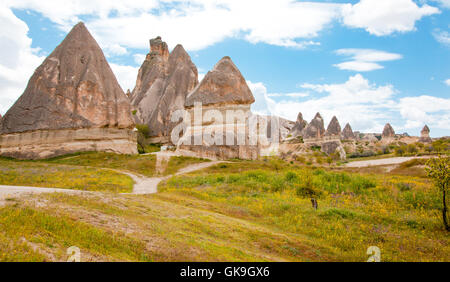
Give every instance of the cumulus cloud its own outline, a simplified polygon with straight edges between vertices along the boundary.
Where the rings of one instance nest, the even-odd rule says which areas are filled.
[[[362,28],[371,34],[378,36],[383,36],[391,34],[395,32],[407,32],[415,30],[415,23],[423,17],[435,14],[440,13],[439,9],[425,4],[420,7],[412,0],[375,0],[362,0],[354,5],[345,6],[343,10],[343,23],[349,27]]]
[[[450,0],[432,0],[432,2],[436,2],[440,4],[442,7],[446,8],[450,8]]]
[[[433,35],[436,40],[440,43],[447,46],[450,46],[450,34],[449,32],[437,29],[433,31]]]
[[[248,83],[255,96],[256,101],[253,110],[260,113],[277,115],[295,121],[298,112],[302,112],[305,118],[309,120],[313,118],[316,112],[320,112],[327,123],[331,120],[332,116],[337,116],[342,126],[348,122],[352,125],[353,129],[365,132],[381,132],[386,122],[394,122],[396,130],[419,129],[426,123],[436,129],[450,129],[450,99],[440,98],[425,95],[417,97],[407,97],[396,99],[397,90],[391,85],[378,85],[371,83],[360,74],[356,74],[343,83],[331,84],[302,84],[301,87],[317,93],[318,98],[307,98],[289,97],[277,95],[274,97],[283,97],[276,100],[267,90],[263,83]]]
[[[136,80],[139,68],[130,66],[126,66],[112,63],[110,63],[111,68],[116,76],[118,81],[125,93],[129,88],[131,92],[136,84]]]
[[[425,95],[417,97],[409,97],[401,98],[398,107],[401,115],[406,121],[405,128],[417,128],[425,123],[433,127],[450,130],[450,99],[441,98]]]
[[[27,24],[20,20],[12,13],[10,9],[0,6],[0,26],[3,26],[0,30],[0,83],[0,113],[4,114],[23,92],[29,79],[38,65],[45,59],[39,55],[39,50],[31,47],[32,40],[27,36],[28,30]]]
[[[426,16],[440,12],[437,8],[426,5],[420,7],[411,0],[363,0],[354,5],[338,3],[302,2],[291,0],[218,0],[214,1],[204,0],[180,0],[176,1],[164,0],[107,1],[99,0],[71,0],[49,1],[27,0],[6,0],[7,5],[14,8],[35,10],[59,25],[62,30],[67,31],[78,21],[84,17],[88,26],[102,46],[107,46],[122,55],[129,48],[148,48],[148,42],[142,39],[161,35],[170,46],[181,43],[190,51],[203,49],[227,38],[241,38],[253,43],[263,43],[294,48],[304,48],[321,44],[312,38],[319,37],[320,32],[335,23],[340,23],[353,28],[362,28],[375,35],[386,35],[396,32],[414,31],[415,22]]]
[[[340,49],[336,51],[336,54],[349,57],[351,61],[347,61],[342,63],[336,64],[334,66],[342,70],[350,70],[360,72],[364,72],[376,70],[385,68],[376,62],[378,62],[397,60],[402,59],[402,55],[378,50],[368,49]]]
[[[445,84],[449,86],[450,86],[450,79],[448,79],[444,81]]]

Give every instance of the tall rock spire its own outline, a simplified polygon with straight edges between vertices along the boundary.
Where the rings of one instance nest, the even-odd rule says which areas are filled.
[[[324,135],[329,136],[340,136],[341,132],[341,127],[338,120],[336,116],[333,116],[333,117],[327,128],[326,134]]]
[[[37,69],[29,81],[27,87],[22,95],[5,115],[0,130],[2,134],[47,129],[68,129],[92,127],[103,127],[133,128],[134,124],[131,117],[130,104],[106,60],[102,51],[83,23],[78,23],[70,32],[63,41],[44,61]]]
[[[255,102],[255,99],[244,78],[240,71],[232,61],[230,57],[226,56],[217,63],[212,70],[208,72],[198,86],[187,96],[185,106],[188,107],[193,107],[195,102],[201,102],[203,106],[217,104],[215,105],[224,104],[251,104]]]
[[[356,138],[356,137],[352,129],[352,128],[349,123],[347,123],[343,130],[341,135],[341,139],[346,140],[352,140]]]
[[[119,85],[101,49],[83,23],[78,23],[70,32],[62,42],[44,61],[35,71],[30,79],[24,92],[21,96],[5,115],[0,125],[0,154],[20,158],[42,158],[81,151],[111,151],[130,154],[137,153],[135,136],[132,131],[134,124],[131,114],[131,107],[128,99]]]
[[[133,105],[138,111],[137,115],[140,122],[148,125],[151,137],[169,137],[172,129],[177,124],[171,122],[171,116],[174,111],[184,109],[186,96],[198,83],[198,72],[190,57],[182,45],[177,45],[169,55],[167,44],[161,40],[161,36],[150,40],[151,49],[139,71],[136,86],[131,96]]]
[[[313,138],[321,138],[325,135],[324,121],[320,113],[317,113],[314,118],[307,126],[304,130],[303,135],[304,139]]]

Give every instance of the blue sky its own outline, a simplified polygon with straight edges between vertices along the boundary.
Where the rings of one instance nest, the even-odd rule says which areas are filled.
[[[190,1],[103,1],[99,0],[51,1],[15,0],[0,3],[1,43],[0,51],[6,55],[0,61],[0,113],[4,114],[23,91],[32,72],[59,43],[74,24],[82,20],[100,44],[124,90],[134,87],[137,71],[149,47],[148,40],[160,34],[172,49],[178,42],[185,47],[202,76],[223,56],[230,56],[245,77],[257,100],[252,110],[259,113],[274,114],[294,120],[300,111],[308,121],[319,111],[328,123],[335,114],[343,126],[349,121],[354,130],[380,132],[386,122],[390,122],[396,131],[418,135],[425,123],[429,125],[432,136],[450,135],[450,0],[415,1],[411,0],[313,1],[266,0],[250,1],[221,0],[215,1],[200,0]]]

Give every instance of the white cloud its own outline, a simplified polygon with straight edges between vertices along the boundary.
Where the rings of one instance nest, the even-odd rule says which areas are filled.
[[[107,44],[105,45],[101,45],[104,47],[102,48],[106,56],[109,57],[120,55],[126,55],[128,52],[126,48],[118,44],[113,44],[109,45]]]
[[[409,97],[401,98],[398,107],[401,115],[406,121],[405,128],[415,128],[421,126],[419,125],[427,124],[432,127],[450,130],[450,99],[441,98],[424,95],[417,97]]]
[[[146,57],[146,54],[135,54],[133,55],[134,61],[135,63],[139,65],[142,65]]]
[[[450,79],[448,79],[444,81],[445,84],[449,86],[450,86]]]
[[[359,28],[363,28],[368,32],[377,36],[383,36],[391,34],[395,32],[407,32],[415,30],[415,23],[423,17],[439,13],[439,9],[430,6],[426,4],[420,7],[412,0],[361,0],[360,2],[354,5],[348,5],[343,8],[343,23],[350,27]]]
[[[270,97],[286,97],[297,98],[301,98],[308,97],[310,94],[306,92],[296,92],[292,93],[271,93],[267,95]]]
[[[346,62],[332,65],[342,70],[348,70],[360,72],[364,72],[376,70],[381,69],[385,68],[384,67],[376,63],[371,62],[357,61],[350,61]]]
[[[439,3],[442,7],[446,8],[450,8],[450,0],[433,0],[431,1]]]
[[[125,93],[129,88],[131,92],[136,84],[136,80],[139,68],[130,66],[126,66],[112,63],[110,63],[111,68],[116,76],[118,81]]]
[[[433,35],[436,40],[440,43],[447,46],[450,46],[450,34],[449,32],[437,29],[433,31]]]
[[[27,36],[28,30],[28,26],[14,15],[11,10],[0,5],[0,35],[0,88],[0,113],[4,114],[24,91],[28,81],[37,66],[42,62],[44,58],[38,55],[39,50],[31,47],[32,40]]]
[[[369,49],[356,49],[340,49],[336,51],[336,54],[350,57],[351,61],[335,64],[334,66],[342,70],[351,70],[361,72],[373,71],[374,70],[383,69],[384,67],[376,62],[390,61],[395,60],[401,59],[402,55],[394,53],[389,53],[384,51]]]
[[[335,23],[342,23],[350,27],[362,28],[375,35],[386,35],[395,32],[404,32],[414,30],[415,22],[425,16],[438,13],[439,9],[426,5],[419,7],[411,0],[363,0],[355,5],[338,3],[300,2],[292,0],[218,0],[214,1],[204,0],[136,0],[132,1],[74,0],[47,1],[29,0],[6,0],[7,6],[22,9],[28,9],[36,11],[58,24],[60,28],[66,32],[81,18],[85,18],[88,27],[102,46],[108,46],[123,55],[127,48],[148,49],[147,39],[159,35],[172,47],[181,42],[188,51],[200,50],[219,42],[227,38],[242,38],[252,43],[263,43],[294,48],[304,48],[321,44],[314,39],[321,31]]]
[[[425,95],[417,97],[406,97],[395,100],[396,89],[391,85],[381,86],[371,83],[361,75],[358,74],[350,77],[344,84],[301,84],[302,88],[317,92],[321,97],[301,101],[297,99],[280,95],[270,95],[263,83],[248,83],[257,100],[251,110],[260,113],[277,115],[292,120],[296,119],[298,112],[302,112],[305,119],[309,120],[313,118],[316,112],[320,112],[327,123],[331,120],[332,116],[336,115],[342,126],[349,122],[355,130],[366,132],[381,132],[385,123],[389,122],[395,124],[396,131],[414,129],[417,133],[426,123],[434,130],[450,130],[450,99],[440,98]]]

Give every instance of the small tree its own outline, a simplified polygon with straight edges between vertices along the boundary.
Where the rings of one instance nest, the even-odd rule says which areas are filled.
[[[440,156],[437,158],[433,158],[428,161],[426,170],[429,177],[432,178],[437,188],[442,192],[443,198],[443,203],[442,212],[443,222],[446,230],[450,232],[450,227],[447,218],[447,208],[446,195],[449,189],[450,175],[450,170],[449,172],[450,164],[450,156]]]

